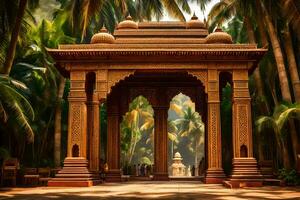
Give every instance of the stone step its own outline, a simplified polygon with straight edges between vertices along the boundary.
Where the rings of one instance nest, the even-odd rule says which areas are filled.
[[[272,186],[283,186],[285,185],[283,180],[271,178],[269,179],[263,179],[263,185]]]

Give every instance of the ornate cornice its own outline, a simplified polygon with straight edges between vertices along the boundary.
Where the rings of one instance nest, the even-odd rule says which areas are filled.
[[[242,57],[244,58],[246,57],[252,60],[257,60],[261,58],[265,54],[266,50],[264,49],[205,49],[197,50],[199,49],[187,50],[150,50],[152,49],[146,50],[136,50],[132,49],[124,50],[110,50],[88,49],[90,50],[84,49],[80,50],[78,49],[74,50],[68,49],[59,49],[61,50],[48,49],[48,51],[53,58],[58,61],[62,60],[67,61],[67,60],[71,61],[76,60],[96,60],[100,57],[106,57],[109,61],[109,56],[133,56],[137,57],[142,56],[161,56],[184,57],[191,56],[206,57],[209,59],[217,58],[221,60],[226,60],[226,56],[229,58],[235,57],[238,59]],[[170,57],[170,61],[174,60]],[[224,58],[220,58],[221,55]]]

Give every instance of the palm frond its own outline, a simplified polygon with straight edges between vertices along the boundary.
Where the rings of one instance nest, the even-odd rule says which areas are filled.
[[[186,20],[176,1],[177,0],[162,0],[162,4],[163,3],[165,9],[170,16],[181,21],[186,21]]]

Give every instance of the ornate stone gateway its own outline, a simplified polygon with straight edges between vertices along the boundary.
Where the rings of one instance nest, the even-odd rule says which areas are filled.
[[[128,102],[138,95],[144,95],[153,106],[155,122],[154,169],[154,180],[168,180],[167,151],[167,107],[166,102],[175,95],[181,92],[190,96],[196,104],[196,107],[206,123],[206,168],[205,183],[221,183],[226,179],[230,185],[261,185],[262,181],[253,153],[251,111],[251,101],[248,89],[248,76],[255,68],[258,61],[265,53],[266,49],[258,49],[254,44],[232,44],[231,36],[219,30],[209,35],[204,23],[194,17],[188,22],[149,22],[135,23],[130,17],[120,23],[112,36],[104,28],[92,37],[91,44],[65,45],[60,45],[58,49],[52,49],[48,50],[57,63],[57,67],[63,75],[70,78],[71,82],[69,101],[68,150],[63,169],[49,182],[49,186],[89,186],[97,183],[98,179],[97,172],[99,168],[99,131],[99,104],[106,101],[108,117],[107,160],[109,169],[106,181],[121,181],[120,164],[120,136],[119,129],[120,119],[128,107]],[[220,75],[224,72],[231,74],[233,93],[232,99],[233,107],[232,117],[233,137],[233,170],[231,176],[226,178],[222,168],[220,110]]]

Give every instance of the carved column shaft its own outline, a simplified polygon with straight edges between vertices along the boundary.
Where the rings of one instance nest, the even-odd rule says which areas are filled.
[[[155,126],[154,147],[154,167],[155,165],[154,172],[154,180],[168,180],[168,164],[167,160],[168,150],[168,137],[167,128],[168,108],[166,107],[155,107],[154,110]]]
[[[221,137],[220,111],[219,87],[219,78],[217,70],[208,70],[208,82],[207,86],[208,96],[208,100],[207,104],[208,108],[208,133],[207,137],[208,145],[208,167],[206,175],[206,180],[205,178],[206,183],[218,183],[222,182],[225,176],[222,167],[222,160]]]
[[[234,154],[234,158],[245,157],[253,157],[252,136],[252,127],[251,120],[252,122],[251,113],[251,100],[248,87],[248,73],[246,70],[242,71],[241,70],[237,70],[233,72],[233,140],[234,148],[233,146]]]
[[[69,111],[68,134],[68,150],[67,157],[87,157],[87,153],[86,149],[87,143],[87,110],[86,103],[85,80],[85,74],[81,72],[71,72],[71,84],[69,98]]]
[[[99,110],[99,100],[98,102],[96,98],[92,103],[91,101],[91,109],[92,107],[90,114],[92,119],[90,125],[91,123],[90,132],[90,142],[89,146],[90,152],[90,170],[95,171],[99,171],[100,157],[100,129]],[[94,96],[97,96],[97,93],[95,93]]]
[[[107,101],[107,162],[109,170],[106,177],[106,181],[111,182],[117,182],[121,181],[120,162],[120,130],[119,113],[118,96],[114,94],[109,97]]]

